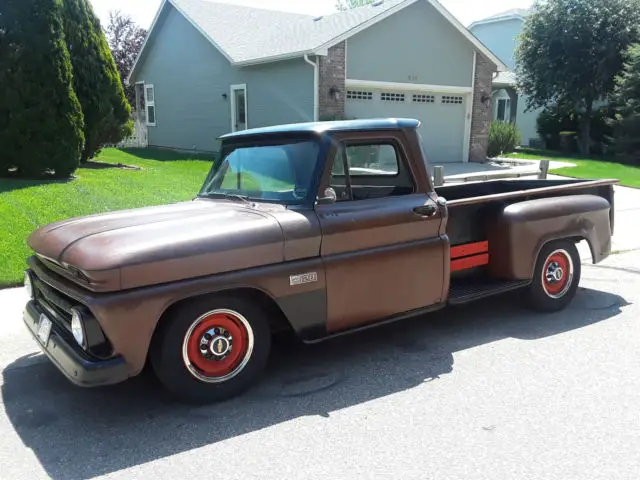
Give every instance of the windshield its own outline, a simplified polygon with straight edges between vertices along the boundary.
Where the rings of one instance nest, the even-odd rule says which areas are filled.
[[[198,196],[239,195],[250,199],[292,203],[298,203],[306,198],[312,183],[313,175],[318,161],[319,145],[316,141],[291,141],[286,143],[239,146],[222,150],[222,161],[217,169],[214,167],[209,174]]]

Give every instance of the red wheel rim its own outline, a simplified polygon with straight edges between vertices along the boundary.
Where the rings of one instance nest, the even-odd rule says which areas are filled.
[[[573,263],[568,253],[563,250],[558,250],[549,255],[544,265],[542,272],[542,282],[545,292],[551,297],[557,298],[563,296],[569,288],[573,277]]]
[[[183,354],[186,366],[196,377],[204,381],[222,381],[237,373],[248,361],[253,345],[253,338],[249,330],[248,323],[239,313],[224,310],[212,312],[204,315],[195,322],[187,333],[183,347]]]

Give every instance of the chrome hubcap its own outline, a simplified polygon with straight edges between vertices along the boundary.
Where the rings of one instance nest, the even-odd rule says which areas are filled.
[[[561,281],[564,277],[564,271],[558,262],[552,262],[547,269],[546,278],[549,283],[556,283]]]
[[[542,285],[545,292],[550,298],[558,299],[564,296],[570,289],[573,283],[574,271],[574,267],[572,259],[569,253],[562,249],[553,252],[548,256],[541,277]]]
[[[252,355],[254,347],[254,333],[247,319],[238,312],[226,309],[218,309],[206,313],[194,321],[187,331],[183,340],[182,351],[184,364],[190,374],[200,381],[207,383],[219,383],[224,382],[238,375],[248,364]]]
[[[232,350],[233,338],[228,331],[221,327],[217,327],[209,330],[200,338],[200,353],[206,358],[212,360],[223,360]]]

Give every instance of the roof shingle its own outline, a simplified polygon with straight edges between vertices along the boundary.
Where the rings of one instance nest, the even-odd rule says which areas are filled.
[[[311,51],[346,33],[350,30],[403,3],[408,0],[387,0],[376,6],[370,5],[327,15],[316,21],[314,16],[247,7],[205,0],[169,0],[193,21],[235,62],[239,63],[288,54]]]
[[[326,55],[326,50],[336,43],[419,0],[380,0],[368,5],[316,18],[312,16],[266,9],[249,7],[209,0],[164,0],[150,29],[147,39],[151,36],[160,13],[168,3],[186,18],[214,45],[223,53],[232,64],[243,65],[272,61],[304,55]],[[488,49],[435,0],[426,0],[443,16],[443,20],[451,23],[481,52],[497,65],[500,71],[506,70],[507,66]],[[146,47],[146,40],[127,79],[133,78]]]

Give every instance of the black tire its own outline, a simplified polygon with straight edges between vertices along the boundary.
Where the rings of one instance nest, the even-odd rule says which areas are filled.
[[[565,309],[574,298],[579,285],[581,274],[581,260],[575,243],[567,240],[556,240],[544,245],[537,258],[532,281],[528,288],[527,295],[527,303],[529,308],[541,312],[551,313]],[[554,278],[552,282],[547,278],[547,273],[551,274],[552,268],[548,271],[546,267],[550,260],[560,260],[553,262],[562,268],[562,279]],[[567,276],[567,264],[570,270]],[[564,266],[563,261],[567,262]]]
[[[195,299],[184,303],[171,311],[163,321],[154,335],[149,356],[150,362],[156,375],[165,388],[180,400],[189,403],[204,404],[226,400],[241,394],[257,383],[267,364],[271,348],[271,331],[266,314],[258,303],[234,296],[215,296]],[[195,339],[198,335],[189,335],[190,330],[196,333],[201,329],[205,329],[213,317],[208,317],[192,330],[195,323],[209,313],[225,310],[240,316],[242,326],[246,325],[249,338],[253,338],[252,348],[247,349],[247,355],[241,355],[241,359],[246,359],[246,363],[227,375],[227,379],[203,376],[190,360],[189,349],[184,344],[187,335]],[[216,334],[206,349],[206,354],[213,358],[214,342],[222,336]],[[238,341],[237,335],[228,345],[231,351]],[[206,362],[207,359],[200,358],[198,362]],[[217,318],[227,317],[226,313]],[[206,331],[204,339],[211,330]]]

